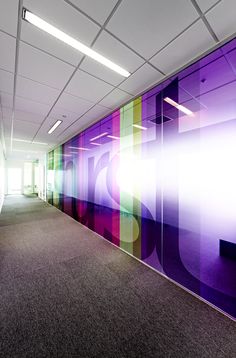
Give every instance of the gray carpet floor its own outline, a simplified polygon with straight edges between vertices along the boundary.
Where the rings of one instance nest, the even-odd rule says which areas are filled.
[[[195,357],[232,357],[236,358],[236,323],[221,314],[110,244],[83,226],[53,207],[36,198],[16,197],[7,196],[0,219],[0,357],[110,357],[114,358],[131,357]]]

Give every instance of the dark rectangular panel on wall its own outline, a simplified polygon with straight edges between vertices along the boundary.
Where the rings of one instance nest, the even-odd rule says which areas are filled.
[[[49,153],[47,183],[48,202],[55,206],[129,253],[216,306],[230,315],[236,318],[236,261],[229,257],[232,249],[228,248],[229,255],[220,255],[219,238],[236,245],[236,228],[235,223],[236,201],[236,168],[235,164],[236,152],[236,40],[234,39],[175,75],[96,123]]]

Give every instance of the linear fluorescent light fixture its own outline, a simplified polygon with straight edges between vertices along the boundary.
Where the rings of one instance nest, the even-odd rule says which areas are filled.
[[[48,132],[48,134],[51,134],[54,130],[55,132],[55,130],[62,122],[62,120],[58,120],[50,129]]]
[[[43,151],[34,151],[30,150],[29,152],[29,150],[19,149],[14,149],[14,147],[12,151],[17,152],[27,152],[40,154],[41,153],[46,153]]]
[[[190,116],[194,116],[194,113],[192,111],[185,107],[179,104],[170,98],[169,97],[165,97],[164,100],[166,102],[173,106],[182,112]]]
[[[35,141],[33,142],[29,140],[20,139],[16,138],[14,138],[13,141],[19,142],[23,142],[33,144],[44,145],[48,145],[48,143],[40,142]]]
[[[107,135],[108,138],[116,140],[120,139],[120,137],[111,135]]]
[[[105,136],[109,133],[107,132],[105,132],[97,136],[92,138],[93,139],[90,139],[91,142]]]
[[[23,9],[22,14],[22,18],[35,26],[51,35],[86,55],[114,71],[125,77],[129,77],[130,73],[126,70],[98,53],[65,33],[42,19],[31,12],[24,8]]]
[[[147,130],[147,127],[141,126],[142,125],[133,124],[133,127],[143,130]]]

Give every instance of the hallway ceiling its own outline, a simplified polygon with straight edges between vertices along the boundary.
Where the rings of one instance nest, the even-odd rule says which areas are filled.
[[[235,13],[235,0],[159,0],[101,0],[97,1],[91,0],[9,0],[0,2],[0,79],[1,113],[8,156],[10,152],[11,127],[13,122],[13,153],[25,154],[31,151],[35,157],[78,132],[111,112],[116,108],[178,69],[219,42],[236,32]],[[23,6],[58,28],[102,54],[130,72],[131,76],[127,78],[121,76],[33,26],[21,19],[21,10]],[[57,120],[63,120],[62,124],[50,136],[47,132]]]

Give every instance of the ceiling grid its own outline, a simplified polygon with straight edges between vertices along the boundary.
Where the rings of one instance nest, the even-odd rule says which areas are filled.
[[[39,2],[35,0],[11,0],[0,6],[0,44],[8,56],[15,56],[15,68],[13,72],[7,59],[0,61],[0,75],[4,80],[0,84],[4,129],[8,143],[11,136],[9,125],[10,112],[12,112],[12,124],[16,123],[13,138],[17,138],[25,130],[25,140],[48,143],[47,149],[67,139],[73,128],[76,133],[84,129],[84,121],[80,121],[84,116],[87,126],[104,116],[168,76],[217,44],[236,32],[236,24],[225,24],[224,32],[214,15],[221,6],[230,20],[233,9],[233,0],[180,0],[178,6],[170,0],[160,1],[149,0],[145,3],[141,0],[101,0],[97,9],[92,0],[51,0],[48,10],[44,8],[49,3],[45,0]],[[23,5],[37,15],[80,40],[87,45],[127,69],[132,74],[127,78],[120,76],[90,60],[85,56],[36,29],[32,29],[32,25],[24,23],[21,18],[21,9]],[[48,133],[49,127],[61,118],[64,122],[51,137]],[[10,47],[10,38],[16,40],[15,54],[8,48],[7,41]],[[158,25],[162,21],[171,23],[162,33]],[[186,41],[196,42],[196,46],[183,47]],[[13,148],[22,148],[23,144],[13,142]],[[93,89],[91,98],[88,98],[89,86]],[[7,23],[4,17],[12,17]],[[15,76],[11,91],[12,81],[11,76]],[[77,22],[83,27],[77,29]],[[64,13],[68,15],[69,20],[65,19]],[[178,56],[171,57],[179,50]],[[15,27],[18,19],[18,28]],[[160,14],[155,10],[160,9]]]

